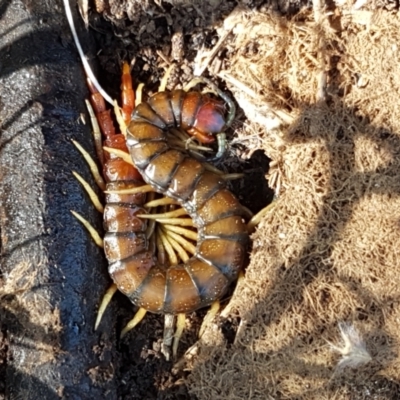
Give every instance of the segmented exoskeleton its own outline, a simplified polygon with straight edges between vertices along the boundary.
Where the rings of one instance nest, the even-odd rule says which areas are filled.
[[[184,314],[206,306],[221,298],[242,268],[248,240],[247,227],[242,217],[244,210],[232,193],[226,189],[226,176],[211,171],[209,165],[192,157],[185,149],[186,145],[179,139],[184,131],[204,144],[215,140],[213,135],[220,132],[225,126],[224,109],[220,102],[207,95],[179,90],[169,92],[161,91],[137,106],[131,115],[135,100],[128,65],[124,63],[122,79],[122,115],[119,120],[123,134],[115,132],[109,110],[105,106],[103,98],[89,80],[91,99],[97,119],[92,116],[93,123],[99,123],[104,139],[104,154],[100,136],[95,140],[106,184],[98,184],[106,193],[104,209],[82,178],[75,174],[88,191],[99,211],[103,212],[105,233],[103,241],[84,219],[74,212],[75,216],[85,224],[98,244],[104,248],[109,264],[109,272],[114,282],[104,297],[96,321],[96,328],[108,303],[117,289],[124,293],[140,308],[122,332],[124,334],[135,326],[143,317],[147,311],[166,314],[163,351],[168,359],[173,325],[173,315],[179,315],[173,350],[175,356],[184,323]],[[147,192],[160,192],[164,197],[154,201],[173,208],[180,204],[182,208],[156,215],[147,213],[155,202],[147,200]],[[154,223],[146,221],[152,217],[160,217],[156,236],[154,236]],[[192,218],[165,218],[170,215],[179,217],[188,214]],[[197,232],[183,228],[179,224],[197,228]],[[196,247],[179,234],[197,242]],[[179,265],[175,250],[183,262]],[[179,227],[168,225],[168,220]],[[170,262],[165,259],[165,248]],[[176,136],[171,138],[170,129]],[[84,150],[76,143],[83,155]],[[127,128],[124,124],[131,120]],[[215,306],[210,316],[217,310]],[[190,259],[188,253],[194,254]]]
[[[107,232],[104,239],[106,256],[109,262],[109,273],[121,292],[127,295],[133,303],[151,312],[176,314],[189,312],[208,305],[222,297],[243,266],[248,240],[247,227],[243,220],[243,208],[235,197],[226,187],[224,178],[206,169],[202,163],[181,150],[172,148],[168,142],[165,132],[172,127],[179,127],[193,134],[209,137],[223,129],[225,122],[220,104],[209,97],[199,93],[176,90],[171,92],[159,92],[135,108],[127,132],[127,144],[134,163],[144,180],[158,192],[177,200],[191,217],[198,230],[198,239],[195,255],[184,263],[167,267],[159,264],[147,244],[145,233],[146,224],[138,217],[142,212],[132,195],[116,193],[108,196],[105,212],[105,228]],[[120,181],[111,183],[112,188],[127,189],[137,186],[136,182]]]
[[[92,93],[92,102],[105,139],[104,155],[100,134],[95,134],[96,147],[106,184],[102,180],[93,160],[78,143],[74,142],[86,159],[99,186],[106,194],[104,212],[105,236],[102,240],[87,221],[76,213],[72,212],[87,228],[98,245],[104,248],[109,264],[109,272],[115,283],[107,292],[100,307],[96,323],[97,328],[108,302],[117,289],[124,293],[140,308],[135,316],[123,330],[122,334],[133,328],[143,317],[147,311],[165,314],[164,344],[167,348],[171,342],[171,330],[173,326],[173,315],[178,314],[177,330],[175,334],[173,354],[175,354],[184,325],[184,314],[208,305],[221,298],[243,267],[248,239],[248,229],[258,222],[257,216],[246,225],[242,217],[244,210],[232,193],[226,189],[225,177],[210,171],[210,166],[192,157],[185,149],[193,145],[183,143],[187,138],[182,129],[202,143],[214,142],[214,134],[219,134],[217,158],[221,157],[225,148],[224,135],[220,132],[229,125],[234,115],[233,102],[218,89],[213,88],[227,103],[230,109],[229,117],[224,119],[224,105],[207,95],[179,90],[168,92],[162,90],[135,108],[130,122],[131,113],[135,104],[128,64],[124,64],[122,79],[122,116],[119,120],[122,134],[115,133],[109,112],[105,108],[104,99],[113,104],[112,100],[99,85],[84,55],[77,36],[68,2],[64,0],[66,12],[73,36],[85,70],[94,85],[88,83]],[[192,218],[172,218],[171,224],[194,226],[198,231],[166,225],[166,220],[159,221],[158,236],[154,236],[154,223],[148,223],[148,210],[156,204],[167,208],[179,204],[184,208],[170,212],[175,216],[188,215]],[[99,211],[103,213],[103,206],[91,188],[78,174],[74,173],[83,185]],[[149,190],[158,192],[167,197],[146,203],[146,194]],[[169,264],[162,252],[163,246],[168,249]],[[170,129],[174,132],[176,138],[168,138]],[[218,307],[214,307],[208,317],[214,315]],[[178,253],[182,263],[174,256],[174,250]],[[188,242],[186,238],[196,241],[196,246]],[[97,124],[96,118],[91,114],[93,124]],[[197,150],[206,151],[206,149],[194,146]],[[165,88],[167,78],[160,86]],[[169,352],[162,350],[168,359]],[[128,122],[127,134],[124,127]],[[168,212],[161,215],[165,219]],[[156,257],[155,248],[159,251]]]

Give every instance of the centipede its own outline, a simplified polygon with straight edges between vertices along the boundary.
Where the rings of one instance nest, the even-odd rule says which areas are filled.
[[[213,143],[228,125],[225,106],[220,99],[192,90],[162,90],[136,105],[129,67],[125,62],[122,69],[122,114],[117,117],[121,132],[116,132],[110,114],[110,110],[106,110],[104,98],[88,78],[92,106],[103,137],[95,140],[98,157],[102,166],[102,173],[96,172],[93,160],[89,161],[96,181],[105,194],[103,208],[97,198],[94,202],[103,214],[104,237],[99,239],[85,220],[74,212],[75,216],[83,222],[104,252],[108,263],[108,272],[114,283],[107,292],[101,305],[96,323],[97,327],[106,306],[117,289],[130,299],[139,309],[123,333],[134,327],[147,312],[165,314],[167,327],[164,332],[164,342],[171,342],[171,317],[178,315],[178,325],[174,343],[174,356],[183,327],[185,314],[212,305],[223,297],[244,267],[249,241],[248,227],[245,220],[245,210],[233,193],[228,189],[226,179],[189,151],[182,140],[182,134],[195,139],[201,144]],[[163,215],[149,213],[150,204],[163,205]],[[96,197],[79,177],[92,199]],[[157,193],[162,197],[156,201],[154,195],[148,198],[149,193]],[[75,143],[83,155],[88,159],[87,153]],[[223,99],[228,98],[219,91]],[[164,211],[170,206],[172,211]],[[174,256],[175,250],[180,257]],[[154,222],[161,225],[156,228]],[[120,109],[116,106],[117,115]]]
[[[122,129],[125,133],[116,132],[103,98],[90,81],[91,101],[103,138],[104,151],[98,151],[103,167],[102,174],[106,183],[98,184],[105,192],[105,206],[97,208],[102,212],[105,234],[100,244],[103,248],[109,265],[108,272],[114,283],[105,297],[107,301],[100,308],[104,310],[108,301],[117,289],[128,297],[140,309],[125,331],[136,325],[147,312],[163,314],[170,316],[185,314],[210,305],[222,298],[243,268],[249,239],[244,210],[237,198],[228,190],[226,179],[208,167],[204,161],[195,158],[184,148],[183,141],[177,147],[177,139],[171,140],[170,131],[177,130],[197,139],[201,144],[212,143],[216,135],[224,130],[226,123],[224,104],[208,95],[195,91],[174,90],[158,92],[136,106],[129,69],[125,62],[122,77]],[[176,209],[161,215],[148,214],[148,192],[158,193],[163,197],[154,203],[168,205]],[[163,224],[155,234],[154,221]],[[181,261],[171,256],[176,249]],[[195,241],[195,246],[180,235]],[[166,258],[163,253],[169,247]],[[174,344],[174,355],[178,344]],[[178,226],[188,225],[189,229]]]
[[[166,268],[155,261],[145,241],[143,224],[138,221],[132,203],[120,197],[107,199],[105,215],[106,220],[105,253],[110,264],[108,272],[120,290],[135,304],[155,313],[186,313],[209,305],[214,301],[222,297],[243,266],[248,240],[247,227],[243,219],[243,208],[237,199],[226,187],[225,181],[217,174],[206,169],[201,162],[182,151],[171,147],[168,142],[166,132],[169,128],[180,127],[187,131],[197,131],[207,136],[221,132],[225,122],[220,110],[213,101],[197,92],[175,91],[157,93],[135,108],[127,132],[126,144],[136,168],[144,180],[158,192],[177,201],[192,219],[199,234],[195,253],[187,262]],[[114,209],[110,221],[107,216],[110,207]],[[120,228],[121,224],[131,227],[131,232]],[[129,193],[130,183],[125,180],[123,184]]]

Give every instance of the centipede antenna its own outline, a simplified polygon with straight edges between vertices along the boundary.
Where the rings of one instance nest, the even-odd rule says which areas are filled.
[[[94,329],[97,330],[105,311],[113,296],[116,292],[118,290],[117,285],[113,283],[106,292],[103,297],[100,305],[99,308],[97,315]]]
[[[100,85],[95,76],[89,64],[83,51],[76,31],[72,14],[69,2],[69,0],[63,0],[65,10],[70,29],[73,37],[86,74],[92,82],[93,84],[103,97],[109,104],[113,105],[113,101],[111,98]]]
[[[229,95],[228,95],[220,89],[213,82],[206,78],[202,77],[196,77],[184,87],[185,92],[200,83],[204,83],[210,88],[213,93],[215,93],[224,100],[228,107],[228,112],[226,121],[224,129],[226,130],[232,123],[234,119],[236,112],[236,106],[234,102]],[[222,132],[217,134],[218,148],[217,154],[213,157],[208,159],[210,161],[214,161],[220,159],[224,154],[226,150],[226,134]]]
[[[222,158],[225,153],[227,146],[226,134],[222,132],[216,135],[217,137],[218,149],[216,155],[210,158],[207,158],[208,161],[215,161],[221,158]]]

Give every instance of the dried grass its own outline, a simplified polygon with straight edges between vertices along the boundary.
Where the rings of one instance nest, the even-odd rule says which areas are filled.
[[[261,147],[273,160],[270,176],[280,188],[280,194],[273,212],[266,216],[253,236],[253,247],[246,275],[232,299],[225,323],[238,317],[241,321],[234,343],[228,343],[217,323],[210,326],[199,344],[199,354],[194,360],[188,381],[190,392],[200,399],[363,399],[369,398],[390,399],[399,398],[400,359],[397,349],[400,338],[400,291],[398,280],[400,269],[400,80],[400,52],[400,16],[383,12],[373,13],[342,8],[316,22],[311,12],[305,12],[290,20],[252,11],[243,11],[235,16],[234,24],[230,69],[222,73],[249,117],[264,125],[250,123],[241,134],[257,136],[256,147]],[[366,351],[361,362],[336,369],[342,357],[331,349],[329,342],[340,348],[341,336],[337,325],[346,320],[358,333],[358,348]],[[320,101],[321,77],[321,60],[327,84],[328,105]]]

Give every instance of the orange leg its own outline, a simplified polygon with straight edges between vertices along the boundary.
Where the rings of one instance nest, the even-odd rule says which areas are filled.
[[[105,101],[102,95],[98,91],[88,78],[88,86],[91,93],[91,102],[94,110],[102,133],[106,139],[108,139],[117,134],[111,117],[111,110],[106,109]],[[132,79],[128,63],[124,62],[122,69],[121,84],[122,115],[125,123],[127,124],[130,122],[131,114],[135,105],[135,97],[132,85]]]
[[[132,79],[129,66],[127,62],[124,62],[122,67],[121,88],[122,113],[123,119],[127,125],[130,121],[132,112],[134,108],[135,104],[135,96],[132,85]]]

